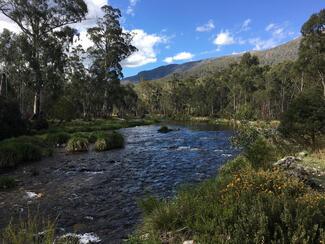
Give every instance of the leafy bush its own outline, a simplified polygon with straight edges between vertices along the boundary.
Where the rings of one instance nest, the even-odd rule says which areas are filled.
[[[52,110],[52,116],[56,119],[58,119],[62,121],[70,121],[76,117],[76,110],[74,104],[66,97],[61,97],[55,104]]]
[[[309,91],[297,97],[290,105],[287,111],[283,115],[279,129],[285,136],[294,138],[301,143],[312,145],[314,148],[317,147],[317,136],[325,133],[325,100],[321,93],[313,91]]]
[[[22,134],[26,133],[27,129],[26,124],[23,120],[20,112],[18,104],[15,102],[3,97],[0,97],[0,140],[2,140],[6,138],[18,136]]]
[[[46,139],[46,140],[49,144],[54,146],[66,144],[71,137],[72,136],[68,133],[63,132],[59,132],[57,133],[53,133],[47,134]]]
[[[68,141],[66,149],[69,152],[83,152],[88,151],[88,147],[89,143],[87,139],[82,137],[73,137]]]
[[[272,163],[276,162],[277,158],[277,152],[275,146],[274,146],[265,139],[263,137],[259,137],[255,142],[248,146],[245,152],[244,152],[249,161],[251,162],[253,167],[258,168],[267,168],[272,166]]]
[[[237,157],[231,161],[230,161],[220,168],[219,173],[220,176],[232,176],[232,175],[241,171],[245,169],[247,169],[251,168],[251,164],[249,160],[245,157],[243,156],[239,156]]]
[[[124,147],[124,139],[123,135],[119,133],[114,131],[115,132],[111,132],[104,134],[97,134],[98,138],[95,144],[95,150],[98,151],[105,151],[113,149],[116,149]]]
[[[88,143],[92,143],[96,142],[97,139],[96,134],[89,132],[78,132],[76,133],[75,134],[74,132],[73,137],[83,138],[88,140],[90,142]]]
[[[17,166],[22,163],[24,163],[41,160],[42,156],[42,150],[36,145],[30,143],[26,143],[17,141],[10,140],[8,141],[2,142],[0,145],[0,168],[12,168]]]
[[[16,186],[16,182],[14,178],[13,177],[5,176],[0,176],[0,191],[1,189],[5,190],[7,189],[14,188]]]
[[[142,206],[146,207],[144,222],[140,229],[129,241],[136,243],[142,243],[145,234],[147,243],[181,243],[185,240],[194,240],[199,243],[320,243],[325,237],[325,197],[323,193],[314,192],[297,179],[289,177],[284,173],[279,171],[273,171],[255,170],[246,168],[229,178],[222,177],[204,182],[198,186],[189,188],[178,193],[177,197],[170,201],[155,201],[151,200]]]
[[[109,133],[107,138],[106,138],[108,149],[108,150],[113,149],[123,148],[124,146],[124,139],[123,135],[118,132],[114,131],[114,132]]]

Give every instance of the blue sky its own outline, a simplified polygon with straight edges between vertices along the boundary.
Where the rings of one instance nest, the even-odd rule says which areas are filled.
[[[140,51],[124,62],[124,73],[126,77],[148,69],[171,63],[182,63],[188,61],[220,56],[251,50],[260,50],[270,48],[293,39],[300,35],[301,25],[314,13],[325,7],[325,0],[274,0],[270,1],[252,0],[241,1],[237,0],[218,1],[214,0],[202,0],[198,1],[190,0],[109,0],[110,5],[121,9],[123,17],[121,21],[124,28],[134,34],[134,43]]]

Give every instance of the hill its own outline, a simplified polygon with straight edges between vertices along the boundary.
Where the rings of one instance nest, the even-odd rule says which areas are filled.
[[[184,75],[192,75],[199,76],[203,73],[214,71],[226,68],[230,64],[238,61],[243,54],[238,54],[236,55],[232,55],[221,57],[197,61],[184,63],[185,64],[172,64],[164,66],[161,66],[152,70],[145,71],[141,72],[134,76],[125,78],[123,82],[126,83],[128,82],[137,83],[142,80],[155,80],[164,78],[169,76],[175,73],[180,73]],[[274,48],[262,51],[251,51],[252,54],[257,55],[262,65],[272,65],[288,60],[295,60],[297,57],[301,38],[297,38],[287,43],[281,45]]]

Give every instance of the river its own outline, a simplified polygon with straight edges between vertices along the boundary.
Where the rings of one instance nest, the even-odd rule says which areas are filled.
[[[56,153],[54,157],[21,167],[10,174],[20,180],[19,187],[11,191],[0,192],[0,228],[2,228],[9,222],[11,217],[25,216],[28,211],[33,212],[38,209],[39,214],[53,218],[58,218],[58,226],[62,232],[95,233],[99,236],[103,243],[119,243],[135,230],[137,224],[141,221],[141,211],[137,205],[137,200],[150,195],[165,198],[173,197],[179,187],[185,184],[193,184],[215,176],[220,166],[238,154],[238,150],[232,148],[229,140],[232,135],[231,130],[201,124],[191,125],[168,123],[169,126],[178,130],[165,134],[158,133],[159,125],[143,126],[121,129],[126,141],[125,148],[101,153],[93,152],[71,155],[63,153]],[[27,192],[39,194],[39,198],[29,199]]]

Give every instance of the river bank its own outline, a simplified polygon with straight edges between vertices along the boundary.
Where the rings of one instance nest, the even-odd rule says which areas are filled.
[[[214,176],[220,167],[228,160],[236,156],[240,152],[231,146],[230,138],[233,134],[231,130],[221,130],[216,127],[202,127],[202,125],[192,127],[169,124],[175,131],[165,134],[158,133],[159,125],[142,126],[122,129],[119,131],[125,136],[125,148],[99,153],[92,151],[80,154],[67,154],[63,151],[42,161],[20,167],[10,174],[19,180],[18,187],[14,190],[2,192],[0,196],[0,228],[4,228],[12,217],[16,220],[19,216],[26,217],[27,213],[38,211],[40,215],[58,219],[57,226],[61,234],[70,232],[82,234],[93,232],[97,234],[104,243],[120,243],[122,239],[127,239],[141,221],[141,210],[138,206],[138,201],[148,195],[152,195],[162,199],[172,199],[180,186],[197,183]]]

